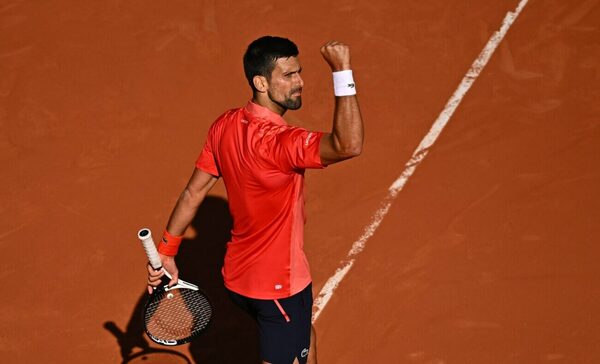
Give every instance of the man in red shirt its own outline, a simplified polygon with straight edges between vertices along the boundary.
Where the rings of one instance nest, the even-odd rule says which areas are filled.
[[[212,124],[204,146],[196,162],[196,168],[173,210],[159,247],[163,267],[173,276],[172,285],[177,281],[178,273],[174,258],[182,236],[203,200],[218,178],[222,176],[226,187],[233,224],[231,240],[228,244],[222,273],[225,285],[232,300],[254,317],[258,324],[263,363],[316,363],[315,337],[311,322],[313,296],[309,266],[303,250],[304,209],[303,186],[305,168],[319,168],[357,156],[362,152],[363,126],[350,65],[349,47],[333,40],[321,47],[321,53],[333,71],[335,102],[333,125],[330,133],[312,131],[287,125],[282,116],[288,109],[295,110],[301,107],[302,79],[297,46],[286,38],[266,36],[251,42],[244,56],[244,71],[254,95],[245,107],[227,111]],[[149,268],[149,292],[159,283],[162,273]]]

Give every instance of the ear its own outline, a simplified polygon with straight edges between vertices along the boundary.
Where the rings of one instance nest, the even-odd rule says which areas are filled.
[[[253,82],[254,86],[258,92],[264,93],[267,92],[268,88],[268,82],[266,78],[266,77],[258,75],[257,75],[253,77]]]

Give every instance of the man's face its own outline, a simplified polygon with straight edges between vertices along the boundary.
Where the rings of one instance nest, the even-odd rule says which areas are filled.
[[[271,101],[285,109],[298,110],[302,104],[301,96],[302,88],[304,84],[300,74],[302,69],[296,56],[287,58],[280,58],[276,60],[274,68],[268,81],[268,86],[267,93]]]

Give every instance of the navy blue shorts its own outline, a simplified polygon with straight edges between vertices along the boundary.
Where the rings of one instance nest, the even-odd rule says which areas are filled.
[[[309,284],[304,290],[290,297],[274,300],[266,300],[249,298],[228,290],[227,291],[233,302],[250,314],[258,322],[260,345],[261,359],[267,362],[275,364],[291,364],[296,357],[300,364],[306,363],[310,346],[311,322],[313,298],[312,293],[312,284]]]

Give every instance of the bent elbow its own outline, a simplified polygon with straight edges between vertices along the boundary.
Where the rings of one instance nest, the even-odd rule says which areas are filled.
[[[352,157],[358,157],[362,152],[362,144],[360,144],[358,145],[352,149],[351,153],[352,155]]]
[[[363,145],[362,141],[355,141],[355,142],[351,144],[348,148],[348,153],[351,158],[359,156],[362,152],[362,149]]]
[[[349,146],[340,151],[340,156],[344,159],[348,159],[353,158],[359,156],[362,152],[362,145],[359,144],[355,145]]]

